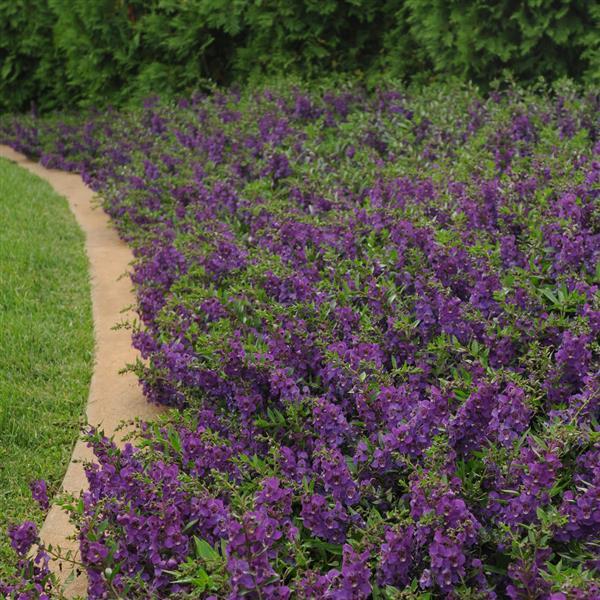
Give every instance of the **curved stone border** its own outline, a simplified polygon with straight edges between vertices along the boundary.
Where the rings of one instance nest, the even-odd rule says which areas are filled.
[[[69,206],[85,236],[85,246],[90,265],[95,345],[95,358],[86,411],[88,424],[102,428],[108,436],[114,435],[118,426],[122,421],[136,418],[151,419],[161,412],[159,408],[148,403],[144,397],[134,374],[119,374],[119,370],[136,359],[137,353],[131,346],[130,332],[125,329],[113,330],[114,326],[129,315],[122,310],[135,302],[129,278],[123,276],[128,270],[133,257],[130,249],[118,236],[105,213],[93,203],[94,193],[78,175],[45,168],[6,146],[0,145],[0,156],[14,162],[46,181],[62,196],[68,200]],[[41,539],[47,544],[77,553],[79,544],[67,538],[75,533],[66,513],[54,505],[47,516],[40,533]],[[76,444],[62,484],[62,491],[77,494],[88,486],[81,461],[92,460],[93,454],[80,439]],[[65,593],[69,597],[86,595],[86,577],[80,576],[66,586]],[[64,582],[72,568],[59,569],[55,564],[55,571]],[[117,440],[123,439],[124,431],[117,433]]]

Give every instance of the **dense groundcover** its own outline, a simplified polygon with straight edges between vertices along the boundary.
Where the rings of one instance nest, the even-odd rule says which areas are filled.
[[[3,119],[0,137],[48,165],[79,171],[104,197],[105,207],[137,256],[133,274],[140,318],[133,339],[146,360],[136,366],[149,400],[176,408],[163,423],[146,425],[136,445],[119,450],[97,432],[90,436],[100,465],[87,468],[90,488],[76,512],[91,598],[228,598],[269,599],[458,598],[565,599],[598,597],[598,538],[600,534],[599,349],[599,98],[569,88],[538,94],[512,89],[483,98],[474,89],[437,87],[411,94],[389,84],[371,95],[350,85],[308,91],[286,85],[243,94],[223,93],[170,103],[150,99],[140,111],[110,111],[52,120]],[[36,534],[25,526],[12,532],[14,547],[24,552]]]

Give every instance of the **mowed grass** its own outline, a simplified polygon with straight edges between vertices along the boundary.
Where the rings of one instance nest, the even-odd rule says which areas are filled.
[[[29,519],[41,524],[44,516],[30,497],[29,481],[45,477],[51,494],[58,489],[81,425],[92,371],[93,353],[93,331],[87,257],[84,252],[84,237],[68,207],[66,200],[57,195],[47,183],[6,160],[0,159],[0,578],[10,570],[16,559],[5,534],[8,523]]]

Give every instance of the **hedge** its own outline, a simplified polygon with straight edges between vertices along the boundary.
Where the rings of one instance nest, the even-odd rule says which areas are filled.
[[[129,0],[18,0],[0,5],[0,111],[26,110],[34,103],[44,111],[61,106],[121,103],[153,93],[184,93],[194,89],[259,79],[266,75],[294,73],[308,79],[340,71],[373,80],[384,69],[405,80],[434,79],[456,76],[486,86],[509,73],[522,82],[566,76],[592,84],[600,81],[600,58],[599,41],[600,7],[583,0],[539,0],[516,4],[507,0],[492,3],[480,0],[389,0],[377,3],[370,0]]]

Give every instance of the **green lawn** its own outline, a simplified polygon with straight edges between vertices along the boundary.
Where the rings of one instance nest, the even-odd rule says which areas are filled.
[[[87,257],[84,252],[84,238],[68,208],[66,200],[57,195],[47,183],[5,160],[0,159],[0,577],[9,570],[14,558],[5,534],[7,524],[27,518],[41,523],[44,516],[31,499],[28,485],[32,479],[45,478],[49,485],[49,493],[54,493],[60,484],[81,424],[93,364],[93,333]]]

